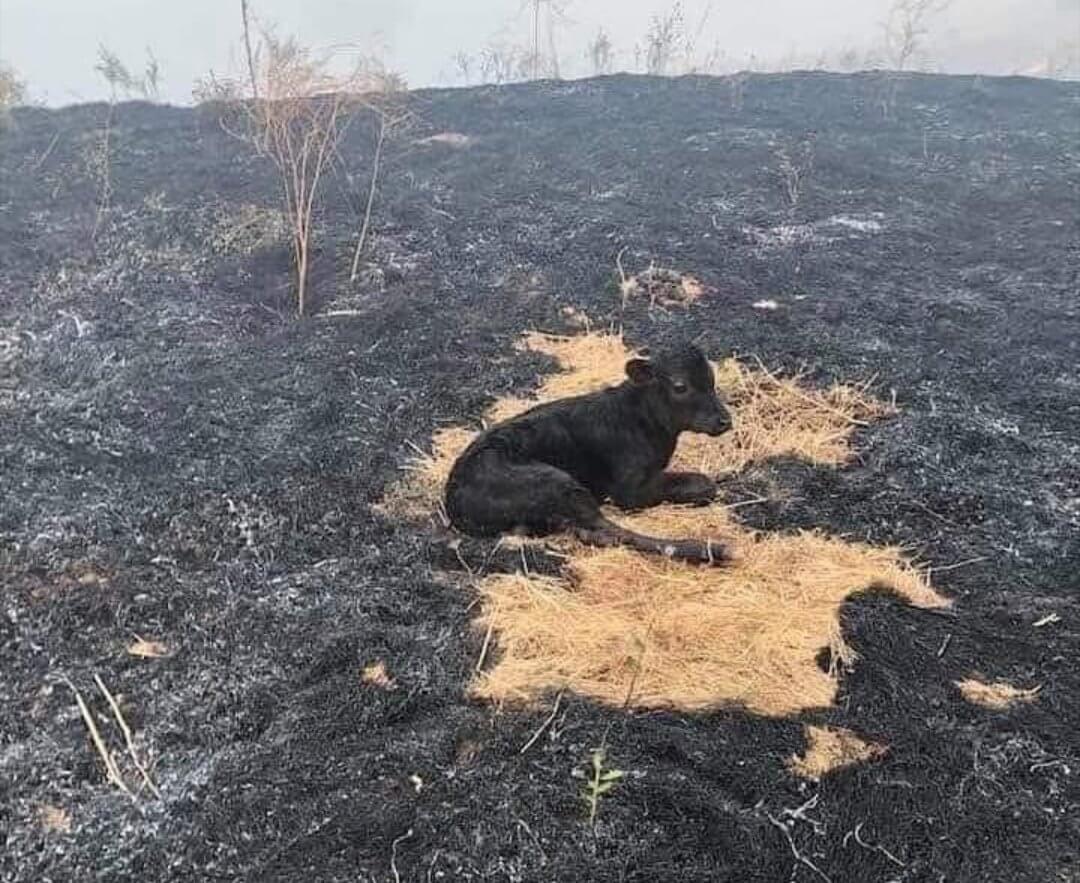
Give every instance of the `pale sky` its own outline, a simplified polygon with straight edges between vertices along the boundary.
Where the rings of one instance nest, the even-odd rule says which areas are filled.
[[[108,90],[94,70],[99,44],[105,44],[133,70],[141,69],[149,46],[162,67],[162,100],[189,104],[193,82],[212,68],[220,74],[239,71],[240,0],[0,0],[0,60],[14,67],[36,101],[59,105],[104,98]],[[530,46],[530,0],[250,0],[254,14],[317,49],[350,43],[379,54],[389,68],[402,73],[411,87],[461,84],[453,59],[458,51],[475,54],[488,45]],[[699,56],[716,47],[723,52],[725,68],[769,68],[794,58],[806,64],[823,53],[835,56],[848,47],[862,54],[878,45],[892,0],[683,0],[685,32],[695,37]],[[1050,58],[1072,57],[1074,76],[1080,47],[1080,0],[953,0],[948,9],[930,21],[923,64],[935,70],[989,73],[1036,72]],[[565,10],[554,31],[564,77],[588,75],[586,44],[603,26],[615,47],[617,69],[633,69],[635,44],[641,43],[653,16],[669,11],[673,0],[555,0]]]

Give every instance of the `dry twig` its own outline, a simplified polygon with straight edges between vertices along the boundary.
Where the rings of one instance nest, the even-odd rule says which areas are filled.
[[[518,754],[523,754],[539,739],[542,734],[552,722],[557,714],[564,691],[560,691],[557,695],[551,712],[550,714],[527,742],[523,745]]]
[[[156,797],[160,798],[161,794],[151,779],[147,769],[139,759],[134,746],[133,736],[117,702],[98,674],[94,674],[95,682],[107,700],[124,737],[129,756],[140,773],[145,784]]]
[[[114,759],[106,746],[90,710],[80,692],[68,678],[62,678],[74,695],[82,717],[87,727],[94,745],[105,766],[109,780],[134,800],[135,796],[125,783],[116,764]]]

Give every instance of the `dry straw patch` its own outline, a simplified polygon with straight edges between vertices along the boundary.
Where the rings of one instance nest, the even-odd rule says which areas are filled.
[[[647,297],[651,306],[687,306],[697,301],[704,295],[706,290],[704,284],[696,278],[673,269],[659,266],[654,263],[637,275],[626,276],[620,269],[620,278],[619,289],[624,305],[633,297]]]
[[[129,655],[144,658],[164,658],[169,656],[171,652],[168,646],[161,641],[145,639],[136,635],[136,639],[127,646],[126,651]]]
[[[993,710],[1005,710],[1016,704],[1034,702],[1041,687],[1027,689],[1019,688],[1004,682],[991,683],[968,677],[955,683],[966,701]]]
[[[40,824],[47,831],[56,833],[67,834],[72,831],[72,820],[70,814],[66,809],[53,805],[44,805],[39,807],[37,813]]]
[[[807,747],[803,755],[796,755],[789,758],[788,767],[796,775],[816,781],[833,770],[869,761],[883,756],[887,751],[886,746],[864,740],[853,732],[844,728],[811,725],[805,728]]]
[[[584,548],[563,537],[552,540],[568,554],[564,579],[501,574],[483,578],[478,587],[484,603],[477,627],[496,638],[489,664],[472,685],[473,695],[501,702],[533,702],[550,690],[571,690],[609,704],[683,709],[707,709],[735,703],[761,715],[782,716],[833,703],[840,668],[855,659],[839,628],[839,607],[850,594],[871,586],[887,588],[917,606],[938,607],[948,603],[931,588],[926,573],[913,567],[897,549],[872,547],[809,531],[790,535],[759,533],[742,528],[724,505],[695,508],[664,506],[634,514],[610,513],[624,525],[653,535],[725,539],[736,556],[729,566],[707,569],[624,550]],[[862,388],[838,386],[822,391],[729,358],[716,366],[717,383],[734,413],[735,430],[719,438],[684,435],[672,465],[716,474],[735,472],[756,461],[787,454],[822,464],[841,464],[850,456],[849,436],[858,424],[888,411]],[[541,402],[590,391],[620,381],[629,351],[619,336],[591,333],[570,337],[527,335],[521,347],[553,356],[563,370],[545,377],[533,398],[498,399],[485,413],[486,423],[505,419]],[[430,454],[420,456],[384,503],[384,510],[401,517],[424,517],[438,511],[442,489],[454,460],[474,434],[454,427],[436,433]],[[823,672],[816,660],[822,647],[831,649],[832,668]]]
[[[898,550],[848,542],[809,531],[789,536],[751,532],[737,524],[722,505],[701,508],[659,507],[621,519],[633,529],[661,535],[727,539],[737,556],[729,567],[708,568],[643,556],[623,548],[595,549],[570,545],[565,579],[500,574],[485,578],[478,586],[484,603],[478,626],[497,635],[497,662],[479,675],[471,690],[475,696],[498,701],[532,702],[548,691],[568,689],[611,705],[622,705],[630,694],[632,706],[704,710],[734,703],[764,716],[783,716],[832,704],[837,689],[839,668],[854,661],[854,652],[844,640],[839,625],[839,607],[848,596],[868,586],[886,587],[917,606],[938,607],[948,603],[929,586],[925,574],[905,561]],[[816,661],[822,647],[829,647],[833,666],[824,672]]]
[[[396,686],[395,682],[391,677],[384,663],[378,660],[365,666],[361,672],[361,679],[363,683],[389,690],[393,690]]]
[[[691,434],[683,434],[674,459],[674,467],[716,474],[736,472],[755,462],[781,456],[790,456],[821,464],[844,464],[851,456],[850,437],[854,428],[889,412],[889,407],[870,396],[866,388],[835,384],[824,390],[809,390],[798,377],[781,377],[761,366],[751,369],[729,357],[716,365],[717,386],[724,394],[733,410],[734,424],[732,431],[717,439]]]

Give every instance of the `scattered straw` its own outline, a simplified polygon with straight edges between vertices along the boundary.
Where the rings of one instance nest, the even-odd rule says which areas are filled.
[[[798,377],[779,377],[762,366],[750,369],[731,357],[715,365],[717,385],[733,412],[734,430],[716,438],[686,433],[681,438],[671,468],[699,470],[712,475],[739,471],[752,462],[788,455],[821,464],[843,464],[850,456],[849,436],[857,425],[887,412],[889,408],[871,397],[865,388],[837,385],[823,391],[806,387]],[[544,377],[533,398],[509,397],[497,400],[483,415],[488,425],[512,417],[540,403],[588,392],[619,383],[624,375],[624,364],[633,354],[618,335],[593,332],[564,338],[534,333],[524,336],[520,348],[553,356],[563,370]],[[476,433],[457,426],[435,432],[430,451],[420,451],[408,465],[405,477],[390,489],[379,509],[390,516],[419,520],[439,511],[443,488],[454,461]]]
[[[128,654],[134,656],[144,658],[163,658],[170,655],[170,651],[166,644],[159,641],[149,640],[136,636],[136,640],[129,644],[126,649]]]
[[[365,666],[361,673],[361,678],[362,682],[388,690],[392,690],[396,688],[396,683],[390,676],[383,661],[376,661]]]
[[[883,756],[887,751],[886,746],[864,740],[853,732],[844,728],[810,725],[805,728],[807,746],[803,756],[795,755],[788,759],[788,768],[796,775],[816,781],[837,769],[865,762]]]
[[[995,710],[1005,710],[1016,704],[1034,701],[1041,687],[1027,689],[1019,688],[1004,682],[990,683],[971,678],[955,682],[965,700],[973,704]]]
[[[78,585],[88,587],[106,585],[109,581],[109,576],[102,568],[92,562],[80,561],[72,565],[68,570],[68,576],[76,581]]]
[[[407,463],[404,477],[392,486],[382,501],[374,508],[386,515],[414,520],[420,520],[435,515],[441,508],[443,490],[456,457],[468,446],[475,433],[460,427],[453,427],[439,430],[433,435],[430,452],[419,450]]]
[[[578,310],[570,304],[560,311],[565,321],[571,326],[588,331],[591,325],[591,321],[588,315],[584,312]]]
[[[676,306],[685,307],[697,301],[704,295],[706,290],[704,284],[696,278],[673,269],[660,266],[653,262],[643,272],[628,277],[622,267],[620,252],[616,265],[620,277],[619,288],[624,307],[631,297],[643,296],[648,298],[650,306],[660,305],[667,307]]]
[[[48,831],[58,833],[70,833],[72,826],[70,813],[63,808],[51,805],[43,805],[38,810],[38,818],[43,828]]]
[[[836,384],[825,390],[813,390],[803,385],[799,377],[780,377],[761,366],[752,370],[730,357],[715,366],[718,387],[727,400],[732,411],[734,424],[730,432],[718,438],[686,433],[682,435],[673,462],[673,468],[689,469],[714,474],[737,472],[751,463],[783,456],[795,457],[812,463],[837,465],[845,463],[852,455],[849,440],[854,428],[886,413],[887,407],[869,396],[865,388]]]

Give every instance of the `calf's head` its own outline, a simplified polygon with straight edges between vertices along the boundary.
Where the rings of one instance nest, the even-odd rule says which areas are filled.
[[[631,383],[646,391],[647,406],[657,410],[656,416],[663,418],[676,431],[690,431],[716,436],[728,431],[732,425],[731,416],[717,394],[712,367],[699,348],[691,344],[684,344],[653,355],[631,359],[626,365],[626,373]]]

